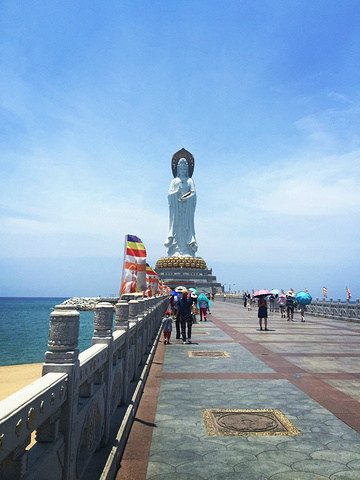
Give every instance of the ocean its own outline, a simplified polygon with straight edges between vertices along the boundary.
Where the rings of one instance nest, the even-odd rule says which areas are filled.
[[[69,298],[28,298],[0,297],[0,366],[33,363],[40,363],[44,362],[48,342],[50,315],[55,306]],[[94,329],[94,312],[90,311],[80,312],[79,352],[81,352],[90,347]]]

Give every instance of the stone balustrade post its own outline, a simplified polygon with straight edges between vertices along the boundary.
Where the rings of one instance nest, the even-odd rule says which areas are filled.
[[[55,310],[50,315],[49,337],[48,346],[49,350],[45,354],[45,362],[43,365],[42,375],[52,372],[60,372],[68,374],[67,390],[67,400],[62,407],[59,422],[60,430],[64,437],[64,463],[63,480],[72,480],[73,476],[73,470],[72,459],[76,454],[77,445],[73,445],[73,434],[75,430],[79,396],[80,372],[78,353],[78,341],[80,318],[79,312],[69,307],[65,309],[55,306]],[[40,441],[46,441],[46,432],[40,428],[38,434]]]
[[[346,315],[347,317],[351,317],[350,306],[350,300],[348,299],[346,299]]]
[[[147,320],[149,331],[149,341],[151,341],[153,333],[153,308],[152,306],[153,302],[153,298],[157,298],[155,297],[151,297],[146,300],[147,308]]]
[[[342,299],[338,298],[337,303],[337,313],[340,317],[342,316],[341,309],[341,300]]]
[[[115,326],[114,331],[119,330],[128,331],[129,327],[129,306],[127,301],[122,300],[118,302],[115,306]]]
[[[140,359],[138,352],[139,330],[138,313],[139,315],[139,305],[138,301],[134,300],[130,300],[129,303],[129,322],[130,328],[134,329],[135,327],[135,331],[132,337],[132,341],[134,342],[135,354],[135,372],[138,365],[139,365]],[[132,345],[129,347],[132,348]]]
[[[139,308],[139,304],[138,301],[134,300],[130,300],[129,303],[129,322],[132,322],[137,323],[138,319]]]
[[[113,338],[112,333],[114,308],[112,304],[107,302],[100,302],[95,306],[94,323],[94,332],[91,343],[92,345],[99,344],[106,344],[108,349],[107,361],[104,366],[105,396],[104,421],[104,433],[101,442],[102,447],[107,445],[109,438],[110,427],[111,405],[112,371],[113,353]]]
[[[144,354],[146,349],[147,333],[147,329],[145,311],[145,299],[140,299],[138,300],[139,306],[139,310],[138,317],[139,327],[141,330],[141,335],[142,341],[141,350],[142,354]],[[144,357],[142,357],[142,360],[143,360]],[[141,365],[143,362],[143,361],[142,362],[141,360]]]
[[[104,343],[109,344],[112,339],[113,313],[113,304],[106,302],[101,302],[96,305],[95,309],[94,322],[94,333],[92,339],[92,345],[99,343]]]
[[[141,321],[143,319],[144,315],[145,304],[144,306],[145,300],[143,299],[139,299],[138,302],[139,307],[138,312],[138,321]]]
[[[115,306],[115,331],[120,330],[124,332],[126,336],[125,339],[124,351],[123,362],[123,401],[125,402],[127,398],[128,393],[129,373],[129,305],[127,301],[119,301]]]

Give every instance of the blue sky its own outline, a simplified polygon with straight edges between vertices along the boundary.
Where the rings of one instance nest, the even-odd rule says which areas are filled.
[[[220,282],[236,289],[280,288],[309,289],[313,296],[322,296],[322,287],[327,286],[329,296],[345,298],[345,287],[349,285],[353,298],[360,297],[359,266],[360,184],[360,5],[358,1],[220,1],[206,0],[180,1],[43,1],[23,2],[14,0],[0,4],[0,296],[73,296],[108,295],[119,291],[124,237],[128,232],[144,240],[151,265],[168,253],[163,245],[168,229],[167,193],[172,176],[170,164],[172,155],[183,146],[195,156],[194,178],[198,197],[195,223],[199,252]]]

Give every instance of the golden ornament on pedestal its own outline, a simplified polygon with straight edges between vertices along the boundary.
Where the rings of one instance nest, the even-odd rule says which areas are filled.
[[[207,269],[206,262],[202,258],[198,257],[184,257],[178,256],[180,257],[163,257],[159,259],[156,263],[155,269],[161,269],[165,268],[174,269],[180,268],[193,269]]]

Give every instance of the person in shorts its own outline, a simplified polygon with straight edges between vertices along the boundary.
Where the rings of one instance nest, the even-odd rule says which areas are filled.
[[[287,320],[288,321],[292,320],[290,321],[294,322],[294,300],[293,296],[289,295],[287,295],[286,298]]]
[[[173,319],[172,319],[170,311],[166,311],[165,314],[164,318],[162,320],[163,328],[164,340],[164,344],[170,344],[170,338],[171,336]]]

